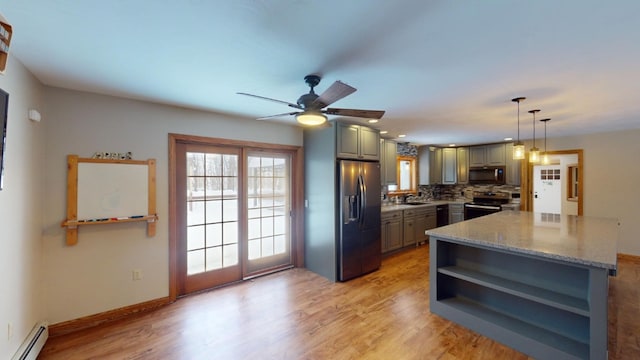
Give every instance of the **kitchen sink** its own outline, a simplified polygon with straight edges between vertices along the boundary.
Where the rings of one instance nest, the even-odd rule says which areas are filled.
[[[408,205],[423,205],[431,203],[429,202],[408,202],[404,204]]]

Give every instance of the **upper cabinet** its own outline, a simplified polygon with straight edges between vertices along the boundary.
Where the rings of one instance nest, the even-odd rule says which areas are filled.
[[[520,161],[512,159],[512,143],[507,144],[503,143],[468,147],[448,148],[440,148],[432,146],[422,146],[418,147],[419,169],[419,185],[426,185],[443,184],[448,185],[469,183],[469,168],[476,166],[504,166],[506,170],[505,183],[509,185],[520,186]]]
[[[359,125],[345,124],[337,122],[337,157],[345,159],[370,160],[380,160],[380,141],[379,132],[374,129]]]
[[[456,148],[442,148],[442,184],[457,184],[457,152]]]
[[[443,168],[442,170],[443,163],[442,148],[430,146],[420,146],[418,149],[418,156],[419,166],[418,164],[419,182],[420,185],[426,185],[441,184],[442,180]]]
[[[469,147],[459,147],[456,149],[457,157],[457,184],[468,184],[469,178],[469,172],[468,174],[469,166]]]
[[[501,143],[502,144],[494,144],[478,146],[473,146],[469,148],[469,166],[473,167],[478,166],[485,166],[489,165],[494,166],[505,166],[505,144]]]
[[[442,149],[435,147],[429,147],[429,178],[430,184],[442,184]]]
[[[397,183],[397,143],[394,141],[386,139],[380,139],[380,148],[381,180],[381,185],[393,185]]]
[[[505,183],[508,185],[520,186],[521,176],[520,177],[521,171],[521,160],[514,160],[512,155],[513,151],[513,143],[505,144],[506,160],[506,170]]]

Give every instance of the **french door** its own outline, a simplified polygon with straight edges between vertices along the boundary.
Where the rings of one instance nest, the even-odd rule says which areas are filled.
[[[267,151],[236,146],[221,146],[201,144],[177,143],[175,147],[175,183],[176,245],[178,291],[181,295],[230,283],[268,272],[293,266],[291,225],[292,183],[292,154],[286,151]]]

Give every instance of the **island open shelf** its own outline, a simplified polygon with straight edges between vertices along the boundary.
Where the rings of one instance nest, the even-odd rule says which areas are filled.
[[[545,226],[536,234],[535,214],[506,212],[511,214],[496,214],[437,229],[430,230],[430,310],[435,313],[533,357],[555,359],[607,359],[607,302],[608,276],[616,270],[615,254],[617,231],[617,221],[592,221],[612,232],[613,259],[610,254],[590,256],[590,250],[583,245],[586,240],[575,242],[583,247],[576,252],[585,255],[575,259],[566,249],[572,247],[571,230],[556,226],[550,228]],[[585,235],[585,218],[571,223],[580,235]],[[561,250],[551,251],[550,243],[556,243]],[[592,245],[600,251],[601,241]],[[547,251],[538,251],[542,243]],[[558,239],[551,239],[555,233]],[[510,241],[504,236],[512,236]],[[504,227],[501,231],[495,227]]]

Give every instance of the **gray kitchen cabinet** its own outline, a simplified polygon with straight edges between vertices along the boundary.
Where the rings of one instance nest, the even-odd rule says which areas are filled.
[[[430,185],[430,178],[429,174],[430,172],[429,168],[430,164],[429,153],[429,146],[418,146],[418,185]]]
[[[381,243],[382,253],[383,253],[398,249],[403,246],[402,221],[403,216],[401,210],[396,211],[381,212]]]
[[[464,204],[462,203],[450,203],[449,206],[449,224],[451,224],[459,222],[464,221]]]
[[[469,147],[459,147],[456,149],[457,161],[457,184],[468,184],[469,178]]]
[[[441,184],[442,182],[442,150],[443,149],[431,146],[420,146],[418,149],[418,170],[419,178],[418,180],[420,185]]]
[[[514,160],[512,155],[513,151],[513,145],[514,144],[510,143],[505,145],[506,159],[506,166],[505,173],[506,171],[505,182],[507,185],[520,186],[521,178],[521,160]]]
[[[403,246],[413,245],[416,243],[415,230],[415,212],[414,208],[409,210],[403,210]]]
[[[430,170],[429,168],[430,176],[430,184],[442,184],[442,149],[435,147],[431,147],[429,151],[430,163]]]
[[[471,167],[478,166],[485,166],[486,164],[486,147],[484,146],[473,146],[469,148],[469,164]]]
[[[456,148],[442,148],[442,184],[447,184],[449,185],[457,183],[457,153]]]
[[[488,165],[503,166],[505,165],[505,143],[497,144],[486,145],[486,155],[487,159],[486,160]]]
[[[364,126],[342,123],[337,122],[337,147],[336,152],[338,158],[346,159],[367,160],[380,160],[380,142],[379,133],[377,130]]]
[[[427,242],[429,238],[425,233],[428,230],[435,228],[437,224],[436,206],[430,206],[426,207],[420,207],[415,210],[414,217],[414,228],[415,234],[414,236],[416,245]]]
[[[485,166],[489,165],[494,166],[505,166],[505,144],[501,143],[499,144],[493,144],[477,146],[473,146],[469,148],[469,166]]]
[[[384,186],[389,185],[393,185],[397,183],[397,143],[394,141],[386,139],[380,139],[380,151],[381,155],[380,159],[381,169],[381,185]]]

